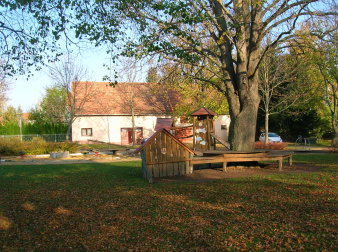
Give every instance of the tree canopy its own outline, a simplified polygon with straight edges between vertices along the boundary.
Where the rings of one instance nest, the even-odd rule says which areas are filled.
[[[123,0],[109,1],[95,1],[91,4],[78,6],[76,11],[85,15],[78,16],[79,23],[76,27],[77,36],[87,37],[99,44],[108,43],[115,46],[112,50],[119,55],[140,57],[145,56],[151,56],[155,58],[172,60],[184,64],[188,64],[196,70],[187,72],[193,78],[210,84],[226,97],[228,102],[231,120],[229,141],[233,150],[251,150],[254,146],[258,105],[259,101],[258,88],[258,69],[267,50],[271,47],[278,45],[282,46],[294,36],[293,31],[300,22],[304,22],[312,15],[322,16],[329,15],[336,15],[336,5],[326,6],[327,2],[314,0],[306,1],[301,0],[283,1],[262,1],[180,0],[176,1],[166,0],[157,1],[149,0]],[[263,46],[263,42],[269,34],[271,41]],[[199,75],[199,71],[203,71],[209,74]]]
[[[329,15],[337,15],[337,4],[333,1],[305,0],[281,0],[251,1],[228,0],[108,0],[90,1],[86,0],[48,1],[38,0],[14,1],[7,0],[3,6],[15,10],[19,9],[28,10],[29,17],[33,17],[38,29],[33,29],[33,37],[21,47],[22,36],[30,37],[20,31],[16,33],[3,27],[5,31],[18,37],[18,48],[28,49],[33,48],[30,54],[39,56],[30,58],[27,63],[33,62],[41,57],[41,53],[36,54],[34,50],[45,50],[48,39],[43,39],[41,43],[39,37],[48,38],[50,29],[53,41],[59,38],[63,31],[72,30],[78,39],[87,39],[98,45],[107,45],[108,51],[116,56],[139,57],[151,57],[158,60],[165,59],[188,65],[193,69],[186,72],[191,78],[210,84],[227,98],[231,120],[229,140],[232,150],[252,150],[254,146],[258,105],[260,99],[258,93],[258,69],[266,53],[271,47],[280,46],[288,46],[287,42],[296,36],[293,32],[299,24],[305,22],[313,16],[323,17]],[[272,39],[267,43],[261,43],[268,37]],[[7,56],[10,51],[4,50]]]

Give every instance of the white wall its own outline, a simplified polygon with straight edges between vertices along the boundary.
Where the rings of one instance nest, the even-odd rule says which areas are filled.
[[[95,140],[109,143],[121,144],[121,128],[132,128],[131,116],[85,116],[76,118],[72,126],[72,137],[73,141],[80,142],[85,142],[89,140]],[[164,118],[167,116],[135,116],[135,127],[143,127],[143,138],[148,138],[155,132],[154,128],[155,128],[157,118]],[[230,117],[227,115],[219,115],[215,120],[214,124],[215,128],[215,133],[217,137],[222,139],[226,141],[228,140],[228,136],[230,121]],[[92,128],[93,136],[81,136],[81,128]],[[226,125],[226,129],[221,129],[221,125]]]
[[[95,140],[104,142],[108,142],[117,144],[121,144],[121,128],[132,128],[131,116],[86,116],[76,118],[72,126],[72,137],[73,141],[80,142],[85,142],[89,140]],[[155,132],[154,130],[156,123],[157,116],[135,116],[135,127],[143,127],[143,138],[148,138]],[[92,128],[93,136],[81,136],[81,128]],[[158,116],[162,118],[165,118],[165,116]]]
[[[228,115],[218,115],[214,122],[215,131],[215,135],[223,140],[228,141],[229,128],[230,124],[230,116]],[[221,125],[225,125],[226,129],[221,129]]]

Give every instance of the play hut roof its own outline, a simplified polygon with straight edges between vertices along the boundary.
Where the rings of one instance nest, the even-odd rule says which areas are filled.
[[[179,145],[191,153],[195,155],[197,154],[191,149],[180,141],[179,139],[172,135],[169,131],[164,128],[162,128],[157,131],[149,138],[137,149],[134,152],[134,153],[138,153],[139,152],[152,142],[157,136],[163,132],[165,134],[170,137]]]
[[[201,108],[193,112],[191,115],[194,116],[209,115],[214,116],[218,115],[215,112],[204,107],[202,108]]]
[[[171,118],[157,118],[157,121],[155,127],[155,131],[160,130],[158,129],[165,128],[166,130],[170,130],[172,127],[174,120]]]

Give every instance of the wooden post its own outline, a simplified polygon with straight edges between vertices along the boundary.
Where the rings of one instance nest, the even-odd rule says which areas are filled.
[[[223,162],[223,171],[226,172],[227,170],[227,162]]]
[[[193,154],[189,153],[189,160],[190,158],[189,163],[189,173],[192,174],[193,172],[192,156],[192,155]]]
[[[210,133],[211,128],[210,130],[209,116],[207,116],[206,121],[206,131],[207,129],[206,136],[207,146],[207,150],[211,150],[211,144],[210,137],[211,131]]]
[[[283,157],[282,157],[278,159],[278,167],[279,171],[282,171]]]
[[[196,143],[195,139],[196,129],[196,124],[195,126],[196,122],[196,118],[194,116],[193,119],[193,150],[196,150]]]
[[[290,166],[292,166],[292,155],[290,155],[288,159],[289,165]]]

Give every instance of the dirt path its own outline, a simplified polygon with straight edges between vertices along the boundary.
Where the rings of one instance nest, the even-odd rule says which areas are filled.
[[[92,156],[88,157],[84,156],[71,157],[62,159],[42,158],[36,157],[23,157],[25,158],[17,157],[5,157],[1,159],[6,161],[0,162],[0,165],[35,165],[58,164],[64,164],[87,163],[103,163],[116,162],[133,161],[137,161],[141,159],[138,157],[115,156],[113,156],[105,155],[103,156]]]
[[[302,163],[298,163],[291,166],[283,166],[283,171],[279,172],[277,164],[272,164],[261,167],[247,167],[249,168],[241,167],[233,167],[227,170],[227,172],[223,172],[221,168],[207,169],[195,170],[192,174],[181,176],[177,176],[168,178],[164,178],[156,179],[155,182],[185,182],[194,181],[198,182],[216,180],[220,179],[233,178],[254,176],[261,175],[278,174],[308,172],[312,172],[319,171],[321,167],[311,164]]]

